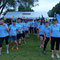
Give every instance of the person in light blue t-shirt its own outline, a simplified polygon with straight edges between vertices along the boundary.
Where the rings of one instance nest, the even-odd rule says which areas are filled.
[[[58,24],[56,19],[53,19],[53,24],[51,26],[50,34],[51,46],[52,53],[51,57],[54,58],[54,48],[56,42],[56,54],[57,58],[60,58],[59,53],[59,48],[60,36],[60,25]]]
[[[37,33],[37,24],[35,19],[34,21],[34,31],[36,35]]]
[[[45,22],[43,18],[41,21],[41,23],[38,28],[39,32],[39,34],[41,42],[40,48],[41,48],[45,47],[43,46],[44,40],[44,34],[45,26],[44,22]]]
[[[39,38],[39,28],[41,24],[41,19],[38,19],[37,25],[36,29],[37,27],[37,38]]]
[[[25,37],[25,28],[24,30],[25,26],[25,24],[22,20],[22,23],[20,18],[19,17],[17,21],[18,25],[18,28],[19,32],[18,33],[19,45],[21,45],[21,36],[24,42],[24,44],[26,44]]]
[[[33,33],[34,25],[33,21],[31,21],[31,33]]]
[[[18,28],[17,30],[16,20],[13,20],[12,24],[9,26],[9,31],[10,29],[9,34],[9,39],[11,42],[12,49],[11,47],[12,51],[14,48],[13,43],[13,39],[16,45],[16,50],[20,49],[18,47],[17,38]]]
[[[26,37],[29,37],[29,25],[27,21],[25,21],[25,25],[26,23],[25,27]]]
[[[44,41],[45,39],[44,44],[44,48],[43,52],[45,55],[46,51],[46,47],[49,41],[50,37],[50,27],[48,23],[49,22],[45,22],[45,26],[44,33]]]
[[[0,21],[0,56],[1,54],[2,46],[4,39],[6,42],[7,54],[9,54],[9,46],[8,42],[9,32],[8,34],[9,30],[8,25],[4,23],[4,22],[1,18]]]

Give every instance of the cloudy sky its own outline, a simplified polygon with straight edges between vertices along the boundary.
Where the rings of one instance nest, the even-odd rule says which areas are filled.
[[[60,0],[39,0],[38,4],[39,2],[39,6],[33,7],[34,11],[37,12],[41,12],[44,13],[42,12],[46,13],[53,8],[56,4],[60,2]]]

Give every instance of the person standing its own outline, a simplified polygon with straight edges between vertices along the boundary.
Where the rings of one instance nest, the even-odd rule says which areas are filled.
[[[51,26],[50,34],[51,46],[52,53],[51,57],[54,58],[54,48],[56,42],[56,54],[57,58],[60,58],[59,53],[59,47],[60,35],[60,26],[57,22],[57,19],[53,19],[53,24]]]
[[[18,18],[17,23],[18,35],[17,34],[19,41],[19,45],[21,45],[21,37],[23,37],[23,31],[24,27],[21,21],[21,18]],[[24,39],[24,41],[25,41],[25,40]]]
[[[16,20],[13,20],[12,24],[9,26],[9,39],[11,43],[12,49],[11,47],[12,51],[14,48],[13,39],[16,45],[16,50],[20,49],[18,47],[17,38],[18,28],[17,30]]]
[[[48,23],[49,22],[45,22],[45,26],[44,33],[44,38],[45,42],[44,40],[44,47],[43,52],[45,55],[46,51],[46,47],[49,41],[50,37],[50,27]]]
[[[4,23],[3,19],[0,19],[0,54],[1,56],[2,46],[4,39],[6,42],[6,51],[7,49],[6,53],[9,54],[9,42],[8,44],[9,32],[8,34],[9,30],[8,25]]]
[[[45,47],[43,46],[44,42],[44,34],[45,26],[45,22],[43,18],[41,21],[41,23],[38,28],[39,32],[39,34],[41,42],[40,48],[41,48]]]

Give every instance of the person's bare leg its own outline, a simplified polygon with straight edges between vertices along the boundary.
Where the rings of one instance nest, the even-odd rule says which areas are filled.
[[[2,47],[0,47],[0,54],[1,56]]]
[[[54,50],[52,50],[52,53],[51,57],[54,58]]]
[[[26,41],[24,37],[24,44],[26,44]]]
[[[21,39],[19,39],[19,43],[21,46]]]
[[[13,44],[14,46],[13,41],[11,41],[11,45],[12,49],[11,47],[12,51],[14,48]]]
[[[10,44],[6,45],[7,50],[9,50],[9,45]]]
[[[19,49],[18,46],[17,39],[15,42],[16,46],[17,51]]]
[[[43,45],[44,43],[43,38],[44,37],[40,36],[41,43],[40,48],[41,48],[45,47]]]
[[[60,58],[59,54],[59,50],[56,50],[56,54],[57,58]]]

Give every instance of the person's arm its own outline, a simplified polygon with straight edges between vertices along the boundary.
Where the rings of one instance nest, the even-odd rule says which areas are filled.
[[[9,35],[11,38],[10,32],[10,28],[9,31]]]
[[[19,31],[22,32],[22,30],[25,28],[23,28]]]
[[[51,40],[51,36],[52,30],[50,30],[50,42]]]
[[[17,28],[17,33],[15,35],[16,37],[19,30]]]
[[[37,29],[41,32],[42,32],[41,29]]]
[[[7,25],[3,24],[7,31],[9,31],[9,28],[5,26]]]
[[[44,31],[44,40],[46,40],[46,33]]]

